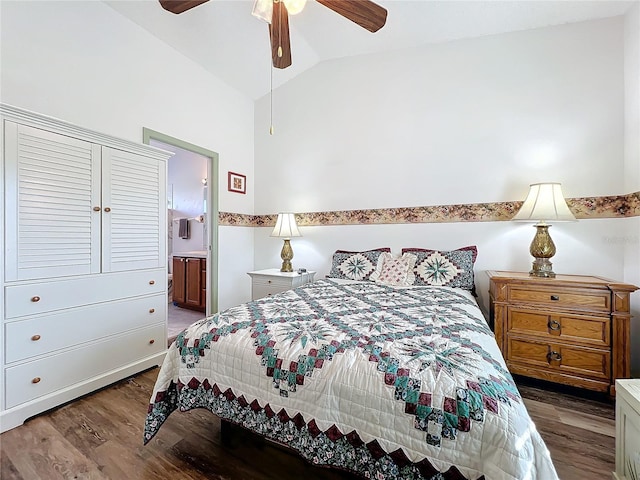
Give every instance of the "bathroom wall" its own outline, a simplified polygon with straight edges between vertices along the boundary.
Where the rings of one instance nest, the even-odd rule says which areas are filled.
[[[202,180],[207,178],[207,158],[198,154],[152,140],[151,144],[176,153],[168,162],[167,189],[168,221],[168,254],[192,251],[206,250],[206,224],[196,220],[205,213],[204,198],[205,186]],[[179,222],[181,218],[186,218],[189,225],[189,238],[179,238]]]

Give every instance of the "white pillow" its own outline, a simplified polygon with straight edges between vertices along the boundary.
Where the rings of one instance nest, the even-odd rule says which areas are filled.
[[[393,257],[392,254],[386,252],[381,254],[378,260],[375,272],[371,274],[370,280],[386,285],[397,286],[410,286],[415,282],[414,267],[417,259],[416,255],[409,253],[405,253],[400,257]]]

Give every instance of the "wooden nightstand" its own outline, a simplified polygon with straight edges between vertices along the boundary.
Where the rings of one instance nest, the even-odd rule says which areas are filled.
[[[278,293],[310,283],[314,282],[315,271],[310,271],[300,274],[296,272],[282,272],[278,269],[267,269],[247,273],[252,279],[252,301],[260,298]]]
[[[615,379],[630,377],[630,294],[639,287],[594,276],[558,275],[554,278],[531,277],[528,273],[488,271],[490,282],[490,324],[494,326],[495,337],[511,373],[583,388],[615,394]]]

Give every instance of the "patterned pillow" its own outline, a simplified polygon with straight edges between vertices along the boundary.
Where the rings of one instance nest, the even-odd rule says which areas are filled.
[[[428,249],[410,248],[403,248],[401,253],[413,253],[417,258],[414,269],[415,279],[413,285],[445,286],[470,290],[476,297],[474,279],[474,264],[477,257],[477,246],[470,246],[450,251],[441,251]]]
[[[326,277],[344,279],[368,281],[376,269],[380,255],[385,252],[391,252],[390,248],[386,247],[362,252],[354,252],[341,250],[337,250],[333,255],[331,272]]]
[[[416,255],[407,252],[400,257],[394,257],[389,253],[382,253],[379,259],[376,271],[371,275],[370,279],[378,283],[395,286],[409,286],[413,284],[415,279],[414,272],[415,263],[417,259]]]

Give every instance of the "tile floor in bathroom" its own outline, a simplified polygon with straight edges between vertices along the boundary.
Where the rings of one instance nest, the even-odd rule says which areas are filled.
[[[182,330],[196,321],[205,317],[205,313],[175,306],[173,303],[168,303],[168,343],[171,344],[175,338]]]

